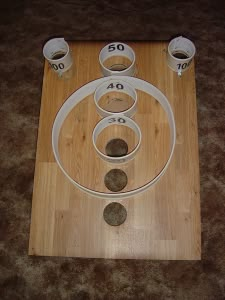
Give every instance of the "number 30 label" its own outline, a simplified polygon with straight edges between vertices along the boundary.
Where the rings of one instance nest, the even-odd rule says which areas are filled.
[[[127,122],[126,121],[124,118],[120,117],[117,118],[113,117],[108,120],[109,125],[111,123],[119,123],[123,124]]]

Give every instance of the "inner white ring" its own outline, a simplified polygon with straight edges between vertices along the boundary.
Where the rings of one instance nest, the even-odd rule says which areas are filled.
[[[141,137],[142,137],[140,128],[139,127],[133,120],[121,114],[119,115],[112,115],[105,118],[104,118],[98,122],[93,131],[92,137],[92,141],[95,149],[99,156],[104,160],[111,163],[124,163],[134,158],[141,144]],[[114,126],[112,125],[126,126],[132,129],[135,133],[138,139],[138,143],[137,144],[131,152],[121,157],[111,157],[106,155],[99,150],[96,144],[97,139],[99,135],[103,130],[109,126]],[[122,120],[126,121],[123,123],[119,122]]]
[[[135,89],[128,83],[119,78],[116,80],[109,79],[106,81],[99,85],[95,91],[94,95],[94,99],[96,107],[97,110],[100,116],[104,117],[112,115],[122,114],[128,117],[132,117],[135,113],[137,108],[137,94]],[[111,112],[106,110],[101,107],[98,103],[102,96],[106,94],[115,91],[121,93],[127,94],[128,95],[132,98],[134,102],[133,105],[126,110],[119,112]],[[123,86],[123,89],[118,89],[117,86],[118,84]],[[113,85],[113,87],[109,89],[108,86]]]
[[[97,197],[108,199],[120,199],[130,197],[135,195],[146,190],[151,186],[157,182],[163,175],[167,169],[171,161],[174,151],[176,139],[176,130],[174,117],[173,112],[169,103],[167,99],[163,93],[154,86],[148,82],[134,77],[126,76],[122,76],[121,79],[127,82],[133,86],[137,90],[142,91],[152,96],[161,104],[167,115],[170,129],[170,152],[169,157],[166,163],[157,176],[150,181],[144,185],[136,189],[124,192],[116,193],[106,193],[93,190],[86,187],[77,182],[72,178],[70,176],[63,167],[60,157],[58,144],[60,131],[64,121],[72,109],[81,101],[89,95],[93,94],[98,85],[104,82],[110,78],[103,77],[90,82],[83,86],[77,90],[66,100],[57,114],[53,125],[52,132],[52,146],[55,159],[58,165],[67,178],[78,188],[87,193]],[[116,76],[112,76],[110,79],[116,79]]]

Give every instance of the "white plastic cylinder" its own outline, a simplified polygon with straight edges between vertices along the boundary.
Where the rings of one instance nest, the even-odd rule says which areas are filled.
[[[168,66],[174,71],[178,73],[178,75],[180,75],[189,68],[196,51],[195,44],[194,46],[193,42],[188,39],[181,36],[171,40],[168,46],[167,57]]]
[[[133,86],[119,78],[117,79],[110,79],[106,81],[99,85],[95,91],[94,95],[94,99],[96,107],[97,110],[100,116],[103,117],[109,116],[113,114],[122,114],[128,117],[132,117],[135,113],[137,109],[137,95],[136,91]],[[108,102],[112,101],[117,108],[117,111],[110,111],[106,108],[105,108],[100,105],[100,101],[102,97],[106,97],[108,98]],[[133,100],[133,103],[129,106],[128,104],[126,105],[126,96],[131,97],[129,98]],[[119,94],[119,98],[116,98],[110,95],[114,93]],[[123,108],[125,106],[128,106],[127,107],[124,111]]]
[[[126,44],[118,42],[114,42],[107,45],[100,51],[99,57],[99,61],[102,72],[104,76],[109,76],[113,75],[120,76],[134,76],[135,72],[135,54],[132,48]],[[130,66],[125,67],[124,70],[112,70],[104,65],[105,61],[110,58],[117,57],[124,57],[128,59],[131,63]]]
[[[48,61],[54,71],[60,75],[65,72],[71,67],[73,62],[70,49],[68,43],[63,39],[65,38],[55,38],[50,40],[44,45],[43,50],[43,54],[44,56]],[[59,57],[57,60],[57,56]]]

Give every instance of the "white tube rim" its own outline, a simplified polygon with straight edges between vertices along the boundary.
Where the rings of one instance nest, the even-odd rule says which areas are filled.
[[[64,38],[53,38],[46,42],[43,48],[43,54],[45,58],[50,64],[52,66],[56,65],[58,68],[58,64],[63,64],[63,68],[59,68],[55,69],[53,67],[54,72],[61,74],[69,70],[71,67],[73,63],[73,60],[71,55],[71,51],[67,42]],[[58,59],[53,59],[51,55],[49,53],[50,49],[55,48],[57,51],[62,50],[62,46],[64,51],[66,51],[64,56]],[[52,51],[53,54],[56,51]]]
[[[194,43],[190,40],[181,36],[180,36],[171,40],[168,46],[167,53],[167,63],[169,67],[169,68],[178,73],[179,77],[184,72],[189,69],[191,63],[195,55],[196,51],[196,49]],[[175,56],[175,53],[179,53],[180,52],[185,54],[188,56],[185,58],[179,58]]]
[[[136,61],[135,53],[131,47],[124,43],[116,42],[108,44],[106,46],[102,48],[99,54],[99,62],[104,76],[111,76],[115,75],[124,76],[134,76],[135,72],[135,59]],[[104,66],[104,63],[108,58],[119,55],[117,56],[123,56],[127,58],[131,61],[131,65],[129,67],[122,71],[115,71],[111,70]],[[112,52],[114,53],[108,52],[108,47],[109,49],[110,45],[115,45],[116,48],[119,45],[123,45],[125,51],[121,52],[120,52],[116,50]]]
[[[190,40],[181,36],[180,36],[178,37],[177,37],[171,40],[168,46],[168,52],[171,57],[178,61],[182,61],[180,62],[187,60],[192,60],[195,55],[196,51],[196,48],[193,42]],[[178,58],[174,57],[171,51],[171,44],[175,42],[175,44],[177,40],[178,41],[181,40],[189,44],[190,46],[191,44],[192,50],[193,52],[191,56],[190,56],[186,59]]]
[[[136,123],[136,122],[129,118],[121,114],[120,115],[116,115],[114,114],[100,120],[96,125],[93,131],[92,136],[92,142],[97,153],[102,159],[110,163],[115,163],[119,164],[127,162],[135,157],[136,154],[140,147],[141,143],[142,136],[141,131],[139,127]],[[136,145],[132,151],[128,153],[128,154],[121,157],[111,157],[107,155],[106,155],[99,150],[96,144],[97,139],[99,134],[107,127],[115,125],[115,124],[121,126],[126,126],[132,129],[135,133],[138,139],[138,141]],[[120,119],[126,121],[123,123],[119,123]]]
[[[96,89],[94,95],[94,101],[98,112],[101,117],[106,117],[112,115],[118,115],[123,114],[124,116],[131,117],[134,115],[137,109],[137,95],[136,91],[133,87],[133,86],[117,77],[117,79],[109,79],[106,81],[100,84]],[[108,93],[109,92],[114,91],[117,89],[113,88],[113,89],[109,91],[105,90],[105,93],[104,91],[105,87],[109,84],[109,85],[114,83],[116,88],[116,84],[121,84],[125,87],[124,88],[123,90],[117,90],[119,92],[124,93],[128,95],[132,98],[134,102],[131,107],[130,107],[126,110],[119,112],[111,112],[106,110],[101,107],[98,103],[102,96]]]

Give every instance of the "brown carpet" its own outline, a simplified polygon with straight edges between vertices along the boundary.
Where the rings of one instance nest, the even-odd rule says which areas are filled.
[[[172,1],[128,1],[48,0],[7,0],[0,3],[0,64],[1,68],[0,93],[0,125],[1,133],[0,146],[1,150],[0,163],[0,300],[30,299],[35,300],[54,299],[172,299],[217,300],[224,299],[225,291],[225,116],[225,99],[224,95],[225,73],[225,23],[224,19],[225,7],[223,0]],[[72,40],[167,40],[180,33],[193,40],[197,47],[196,64],[196,76],[198,108],[200,165],[201,181],[202,247],[202,261],[150,261],[28,257],[29,228],[31,215],[32,193],[43,68],[42,45],[49,37],[60,35]]]

